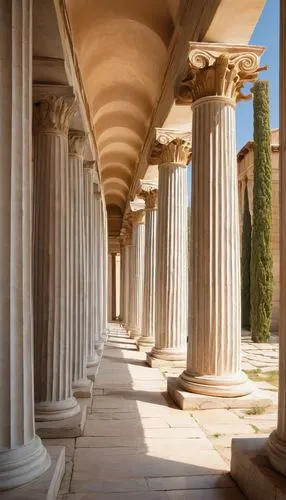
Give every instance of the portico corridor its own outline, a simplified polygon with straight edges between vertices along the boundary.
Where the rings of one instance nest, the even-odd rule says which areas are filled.
[[[166,387],[166,380],[159,369],[146,367],[144,353],[137,351],[133,340],[129,338],[118,324],[112,322],[109,329],[110,333],[94,388],[92,404],[89,408],[83,436],[76,439],[61,440],[66,446],[66,472],[58,498],[62,500],[89,500],[93,499],[142,500],[184,499],[201,500],[240,500],[244,498],[228,475],[229,466],[214,448],[194,418],[188,413],[177,409],[165,395]]]

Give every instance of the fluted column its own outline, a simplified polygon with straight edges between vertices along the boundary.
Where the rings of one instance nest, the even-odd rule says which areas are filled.
[[[133,281],[132,279],[133,287],[132,314],[131,332],[130,337],[135,338],[140,337],[142,330],[143,296],[144,274],[144,262],[145,240],[145,210],[138,210],[132,213],[133,231]]]
[[[102,197],[99,185],[95,183],[94,186],[94,213],[95,223],[94,246],[95,268],[95,286],[94,295],[95,299],[94,310],[94,322],[95,326],[94,335],[94,347],[97,354],[99,357],[101,355],[105,338],[103,322],[104,322],[103,312],[104,302],[104,271],[103,252],[104,244],[102,232]]]
[[[285,24],[286,12],[286,4],[285,0],[281,0],[280,5],[280,132],[279,166],[280,172],[280,305],[279,328],[279,382],[278,405],[278,418],[277,429],[272,432],[268,440],[268,457],[273,467],[280,473],[286,475],[286,312],[285,308],[286,290],[286,185],[286,175],[285,171],[286,151],[286,63],[285,59],[286,55],[286,28]]]
[[[235,133],[235,106],[243,81],[255,79],[258,66],[258,58],[250,46],[247,53],[240,53],[238,49],[225,47],[225,53],[221,45],[191,43],[189,56],[190,82],[184,82],[181,97],[192,102],[193,119],[192,132],[192,208],[189,310],[189,345],[187,363],[187,368],[180,377],[181,386],[188,391],[206,395],[228,397],[242,396],[251,392],[253,388],[247,377],[241,370],[241,338],[239,222]]]
[[[125,269],[125,247],[121,238],[120,251],[120,318],[121,322],[124,322],[124,298],[125,300],[124,293],[124,289]]]
[[[131,228],[125,230],[123,241],[125,257],[124,274],[124,288],[123,292],[125,297],[124,304],[124,326],[128,331],[128,327],[130,319],[129,315],[130,295],[131,294],[130,287],[131,252],[131,245],[132,241]]]
[[[0,84],[0,128],[1,132],[0,163],[1,178],[0,187],[0,319],[0,490],[16,487],[34,479],[50,467],[50,459],[39,437],[35,435],[34,420],[33,359],[33,323],[31,255],[32,251],[31,231],[32,221],[32,193],[31,189],[32,169],[31,140],[32,36],[32,0],[18,1],[0,0],[0,58],[2,66]]]
[[[83,157],[86,140],[86,135],[79,131],[69,131],[69,163],[68,176],[69,202],[69,211],[68,216],[70,231],[69,260],[70,268],[70,303],[72,346],[72,387],[76,390],[76,394],[79,395],[80,391],[90,386],[90,382],[87,378],[86,373],[87,342],[86,338],[85,321],[85,303],[86,299],[84,287],[84,270],[86,249],[85,249],[84,226],[84,200],[83,171]]]
[[[103,285],[102,286],[102,332],[101,334],[103,339],[105,339],[107,335],[108,331],[108,234],[107,217],[107,213],[105,203],[101,195],[101,207],[100,212],[101,216],[100,219],[101,223],[100,238],[102,242],[101,248],[102,250],[101,258],[102,266],[103,273],[102,274]]]
[[[142,187],[140,195],[145,201],[145,209],[146,213],[145,224],[145,252],[144,275],[143,315],[142,326],[142,334],[138,340],[137,344],[140,350],[149,350],[154,345],[155,339],[155,322],[156,300],[155,286],[156,284],[156,253],[157,231],[157,213],[158,205],[157,201],[158,190],[151,185],[146,183]]]
[[[112,281],[111,285],[112,289],[112,320],[116,320],[116,253],[112,253],[111,256],[111,263],[112,267],[111,272]]]
[[[95,299],[94,294],[95,287],[94,264],[94,189],[93,185],[94,181],[94,171],[95,161],[84,161],[84,231],[86,248],[85,249],[85,261],[84,282],[86,302],[85,319],[87,350],[87,367],[94,366],[99,361],[94,348],[94,338],[95,326],[94,322],[95,318],[94,311],[94,303]]]
[[[73,415],[79,412],[79,406],[72,394],[71,378],[72,368],[72,345],[70,307],[70,269],[69,256],[70,238],[69,217],[68,160],[68,125],[72,107],[71,101],[60,96],[48,96],[37,103],[34,108],[34,281],[35,337],[35,384],[36,420],[60,420]]]
[[[190,155],[190,144],[182,139],[172,139],[169,143],[161,145],[159,171],[157,241],[156,266],[156,301],[155,344],[151,352],[151,357],[171,361],[184,360],[186,356],[187,330],[187,205],[187,166]]]

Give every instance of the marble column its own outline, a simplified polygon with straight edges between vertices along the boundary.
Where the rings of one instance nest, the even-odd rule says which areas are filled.
[[[103,298],[102,307],[102,334],[103,338],[106,338],[108,333],[108,234],[107,215],[106,206],[102,196],[101,197],[101,207],[100,211],[101,217],[100,216],[101,226],[101,233],[102,249],[102,266],[103,272],[102,277],[103,281],[102,288],[102,294]]]
[[[0,285],[0,386],[0,491],[22,485],[36,478],[50,467],[50,458],[39,437],[35,435],[34,420],[33,359],[33,324],[31,256],[32,252],[31,228],[32,224],[32,178],[31,131],[32,47],[32,0],[24,0],[20,2],[8,0],[0,0],[0,58],[2,66],[0,84],[0,123],[1,137],[0,160],[1,181],[0,186]]]
[[[104,266],[103,259],[103,248],[102,225],[102,215],[101,211],[102,209],[101,204],[102,197],[99,185],[95,183],[94,186],[94,206],[95,228],[94,246],[95,266],[95,289],[94,293],[95,297],[95,305],[94,310],[95,314],[94,321],[95,326],[94,339],[94,347],[98,357],[102,354],[105,337],[103,333],[104,329],[103,322],[103,309],[104,303],[103,296],[104,298],[103,290],[104,286],[103,281]]]
[[[286,312],[285,308],[286,290],[286,269],[285,265],[286,259],[286,175],[285,171],[286,157],[286,59],[286,2],[283,0],[280,3],[280,131],[279,169],[280,177],[280,305],[279,328],[279,381],[278,404],[278,418],[277,429],[272,432],[268,440],[268,457],[273,467],[281,474],[286,475]]]
[[[124,298],[125,300],[124,293],[124,289],[125,269],[125,248],[122,237],[121,239],[120,246],[120,320],[123,324],[124,322]]]
[[[139,338],[137,343],[139,350],[150,350],[154,344],[155,340],[155,322],[156,300],[155,286],[156,284],[156,253],[157,231],[157,213],[158,205],[157,201],[158,195],[158,189],[149,184],[144,183],[140,195],[145,201],[145,209],[146,213],[145,222],[145,251],[144,274],[143,316],[142,325],[142,334]]]
[[[123,242],[124,246],[125,261],[124,270],[124,288],[123,292],[125,297],[124,304],[124,326],[128,331],[129,319],[129,315],[130,293],[130,278],[131,256],[131,243],[132,237],[131,232],[129,227],[124,234],[124,238]]]
[[[85,317],[85,322],[87,345],[87,367],[95,366],[98,362],[98,357],[94,348],[94,338],[95,326],[94,322],[95,318],[94,313],[94,304],[95,298],[94,294],[95,290],[94,261],[94,185],[94,173],[95,161],[85,161],[84,164],[84,224],[85,244],[85,262],[84,281],[86,302]]]
[[[158,216],[157,229],[156,278],[156,308],[155,331],[155,344],[151,352],[151,359],[156,358],[167,361],[181,361],[186,358],[187,342],[187,236],[188,232],[187,217],[188,198],[187,193],[187,166],[190,156],[190,144],[182,139],[170,137],[161,147],[159,158]]]
[[[116,253],[112,253],[111,256],[111,274],[112,278],[111,282],[112,292],[112,319],[113,321],[116,320]]]
[[[145,240],[145,210],[138,210],[133,212],[132,211],[133,233],[132,245],[133,247],[133,274],[131,279],[132,285],[132,296],[133,294],[132,305],[131,329],[130,338],[136,338],[140,337],[142,330],[143,297],[144,273],[144,262]]]
[[[80,409],[76,400],[72,395],[71,375],[72,371],[72,344],[70,306],[70,268],[69,255],[70,245],[68,167],[68,126],[74,100],[55,95],[44,98],[34,105],[34,293],[35,375],[36,421],[60,420],[76,414]]]
[[[181,386],[188,391],[210,396],[233,397],[240,396],[250,393],[254,387],[241,370],[241,312],[239,223],[235,129],[235,106],[244,80],[251,81],[255,79],[258,66],[258,58],[252,47],[234,47],[211,44],[190,43],[189,63],[190,80],[183,83],[180,95],[180,102],[191,103],[193,115],[192,134],[192,208],[189,298],[189,340],[187,363],[187,368],[179,378]]]
[[[84,277],[85,255],[86,254],[84,232],[84,201],[83,172],[83,156],[87,138],[83,132],[73,130],[69,132],[69,159],[68,178],[69,200],[69,225],[70,239],[69,252],[70,276],[70,320],[72,340],[72,388],[76,390],[77,396],[86,391],[90,386],[90,382],[87,378],[86,373],[87,343],[85,325],[85,303],[86,299],[84,285]]]

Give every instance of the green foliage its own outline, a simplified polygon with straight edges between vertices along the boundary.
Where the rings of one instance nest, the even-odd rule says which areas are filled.
[[[248,190],[246,185],[244,193],[244,206],[243,217],[242,240],[241,272],[241,285],[242,283],[241,292],[242,320],[242,327],[249,330],[250,328],[251,302],[251,295],[250,291],[251,287],[251,234],[252,230],[251,225],[251,216],[249,208]]]
[[[257,81],[254,85],[252,91],[254,95],[253,107],[254,109],[254,172],[253,205],[252,247],[251,262],[251,321],[252,339],[256,342],[264,342],[269,339],[272,308],[273,276],[272,251],[272,169],[270,153],[270,142],[269,105],[268,82],[264,81]]]

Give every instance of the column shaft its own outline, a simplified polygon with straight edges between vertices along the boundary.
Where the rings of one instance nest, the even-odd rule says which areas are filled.
[[[70,235],[69,257],[70,267],[70,302],[72,345],[72,384],[73,388],[78,388],[89,384],[86,374],[87,343],[85,325],[85,302],[84,277],[85,253],[86,255],[84,232],[84,198],[83,175],[83,158],[81,149],[83,149],[86,137],[78,132],[73,132],[69,134],[69,144],[70,150],[69,161],[68,178],[69,198],[70,202],[69,213]]]
[[[102,225],[101,202],[101,194],[96,184],[95,185],[94,215],[96,220],[95,229],[96,227],[94,243],[95,254],[95,292],[94,290],[95,298],[95,317],[94,321],[95,325],[94,346],[97,354],[101,356],[104,340],[103,329],[104,331],[103,322],[103,275],[104,271],[103,254],[103,244]]]
[[[239,396],[249,393],[252,387],[247,378],[241,371],[240,360],[241,327],[240,288],[239,214],[238,209],[235,133],[235,104],[232,99],[217,96],[200,99],[193,104],[193,146],[192,169],[192,206],[190,280],[189,307],[190,312],[189,335],[190,340],[188,352],[187,369],[180,377],[182,386],[190,391],[208,395],[221,396]]]
[[[32,218],[32,191],[31,186],[32,176],[31,137],[32,39],[32,0],[18,1],[0,0],[0,58],[2,66],[0,84],[0,123],[1,137],[0,160],[1,181],[0,186],[0,329],[0,378],[1,382],[0,403],[0,490],[16,487],[36,478],[50,466],[50,459],[38,436],[35,436],[34,421],[33,360],[33,325],[31,256],[32,250],[31,230]]]
[[[156,295],[155,291],[156,279],[156,254],[157,232],[157,208],[155,209],[146,209],[145,230],[145,252],[144,275],[143,310],[142,330],[142,334],[138,341],[138,345],[144,347],[150,347],[154,344],[155,338],[155,315]]]
[[[124,304],[124,324],[126,329],[128,329],[129,321],[129,314],[130,292],[129,284],[130,280],[130,260],[131,248],[130,244],[125,246],[125,255],[124,276],[124,290],[123,292],[125,297]]]
[[[112,260],[111,263],[112,267],[111,272],[112,280],[111,284],[112,290],[112,320],[115,320],[116,318],[116,253],[112,253],[111,256]]]
[[[124,289],[125,269],[125,248],[123,244],[121,242],[120,251],[120,318],[121,322],[124,322],[124,298],[125,300],[124,293]]]
[[[134,272],[132,285],[131,292],[133,295],[133,306],[132,323],[131,338],[136,338],[140,336],[142,331],[143,296],[144,274],[144,262],[145,240],[145,223],[135,223],[133,226],[134,235],[133,242],[133,268]]]
[[[94,347],[94,338],[95,326],[94,322],[95,318],[94,311],[94,292],[95,288],[94,265],[94,191],[93,184],[94,174],[93,172],[94,162],[84,162],[84,218],[85,240],[86,247],[85,260],[85,291],[86,301],[85,322],[87,345],[87,366],[89,367],[95,365],[98,361]]]
[[[183,360],[186,355],[187,333],[187,212],[187,170],[185,164],[171,163],[159,165],[158,215],[157,232],[156,276],[156,321],[155,344],[151,352],[153,357],[168,360]]]
[[[70,104],[60,97],[49,97],[34,107],[35,123],[34,148],[34,297],[35,323],[35,384],[36,420],[59,420],[73,415],[79,412],[78,402],[72,396],[71,380],[72,366],[72,345],[70,307],[70,287],[71,283],[69,254],[70,244],[68,174],[68,156],[67,123],[64,128],[61,122],[63,115],[68,122]]]

